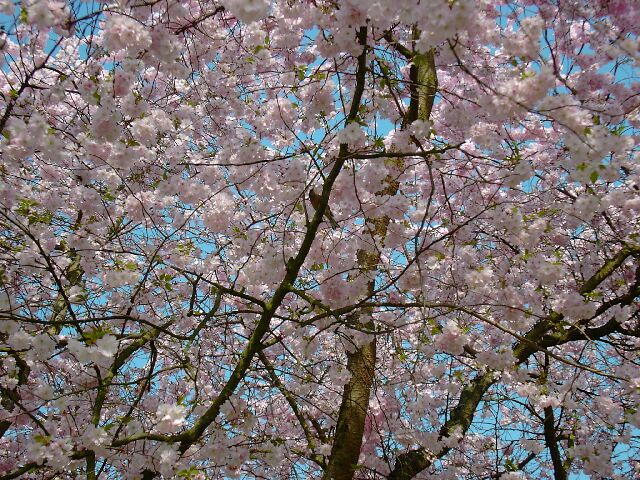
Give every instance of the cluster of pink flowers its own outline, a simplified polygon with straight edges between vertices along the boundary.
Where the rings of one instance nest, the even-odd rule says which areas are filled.
[[[243,478],[331,477],[350,469],[343,478],[567,478],[573,475],[619,479],[640,475],[639,294],[640,290],[639,7],[628,1],[315,0],[306,2],[257,0],[107,2],[0,0],[0,421],[0,478]]]

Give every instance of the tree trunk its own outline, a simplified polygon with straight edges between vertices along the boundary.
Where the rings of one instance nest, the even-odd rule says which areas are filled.
[[[323,480],[350,480],[354,478],[363,439],[363,435],[371,390],[375,376],[376,352],[375,336],[372,341],[347,354],[347,368],[352,377],[344,387],[332,449],[327,468],[324,473]],[[429,120],[437,89],[437,80],[433,49],[426,54],[413,52],[407,60],[413,63],[411,68],[410,105],[402,123],[403,129],[417,119]],[[366,223],[373,236],[378,237],[378,241],[383,245],[385,239],[389,222],[388,216],[380,218],[367,218]],[[360,251],[358,255],[358,262],[364,272],[371,272],[377,270],[381,255]],[[396,195],[400,184],[390,175],[386,180],[386,186],[378,195]],[[374,322],[370,321],[360,327],[375,332]],[[369,285],[369,295],[373,294],[376,286],[372,280]]]

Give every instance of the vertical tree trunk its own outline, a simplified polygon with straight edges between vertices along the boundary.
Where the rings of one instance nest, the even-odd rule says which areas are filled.
[[[361,447],[370,393],[374,377],[374,371],[376,359],[376,342],[374,340],[348,355],[347,369],[351,374],[351,378],[344,388],[341,406],[329,463],[324,475],[324,479],[342,480],[353,479]]]
[[[371,390],[375,376],[376,352],[375,336],[372,341],[347,354],[347,368],[352,377],[344,387],[332,449],[328,464],[323,476],[323,480],[350,480],[354,477],[361,448]],[[410,105],[402,123],[403,129],[417,119],[429,120],[437,89],[437,80],[433,49],[426,54],[414,52],[406,59],[413,63],[410,73],[412,83],[410,89]],[[389,222],[388,216],[380,218],[366,218],[366,224],[383,245],[385,239]],[[377,270],[381,255],[361,251],[357,253],[359,264],[366,273]],[[400,184],[390,175],[386,180],[386,186],[378,195],[396,195]],[[364,324],[359,323],[360,327],[375,332],[373,320]],[[369,285],[369,295],[373,294],[375,286],[373,280]]]

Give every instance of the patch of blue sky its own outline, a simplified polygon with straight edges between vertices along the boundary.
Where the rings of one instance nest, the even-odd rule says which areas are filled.
[[[98,27],[96,22],[101,19],[104,3],[93,1],[82,1],[74,0],[65,2],[68,8],[74,21],[73,35],[79,38],[85,38],[93,34],[97,31]],[[28,21],[28,12],[17,2],[15,12],[13,15],[0,14],[0,28],[12,41],[19,41],[16,33],[16,29],[19,24]],[[60,43],[63,38],[52,29],[49,33],[49,37],[45,45],[44,52],[54,55],[59,49]],[[87,44],[80,45],[80,59],[86,59],[89,53]],[[4,64],[2,68],[7,68]]]

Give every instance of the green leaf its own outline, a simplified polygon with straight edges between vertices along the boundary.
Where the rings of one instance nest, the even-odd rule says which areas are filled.
[[[113,201],[116,198],[114,194],[107,189],[106,191],[102,193],[102,197],[105,201],[109,202]]]
[[[191,241],[185,241],[187,242],[180,243],[177,245],[176,250],[183,255],[188,256],[192,254],[195,248],[195,247]]]
[[[28,198],[24,198],[19,201],[16,211],[19,215],[26,217],[31,211],[32,208],[38,205],[38,202]]]
[[[436,251],[434,254],[434,255],[438,261],[442,261],[442,260],[446,259],[446,257],[442,252]]]
[[[24,198],[20,200],[16,209],[16,212],[20,215],[27,218],[30,224],[42,223],[47,225],[50,224],[53,218],[53,214],[49,211],[37,212],[34,207],[38,206],[39,203],[31,199]]]
[[[596,183],[599,177],[599,176],[598,172],[594,171],[593,171],[590,176],[590,179],[592,183]]]
[[[96,343],[96,341],[102,338],[107,334],[111,333],[111,329],[108,327],[104,327],[100,326],[98,327],[94,327],[90,329],[83,333],[83,337],[85,341],[88,345],[92,345]]]
[[[194,466],[191,466],[187,469],[183,469],[177,472],[177,476],[181,478],[188,479],[189,479],[193,478],[199,474],[199,470]]]
[[[51,442],[52,438],[51,436],[47,435],[35,435],[33,438],[35,442],[40,444],[43,445],[47,445]]]

